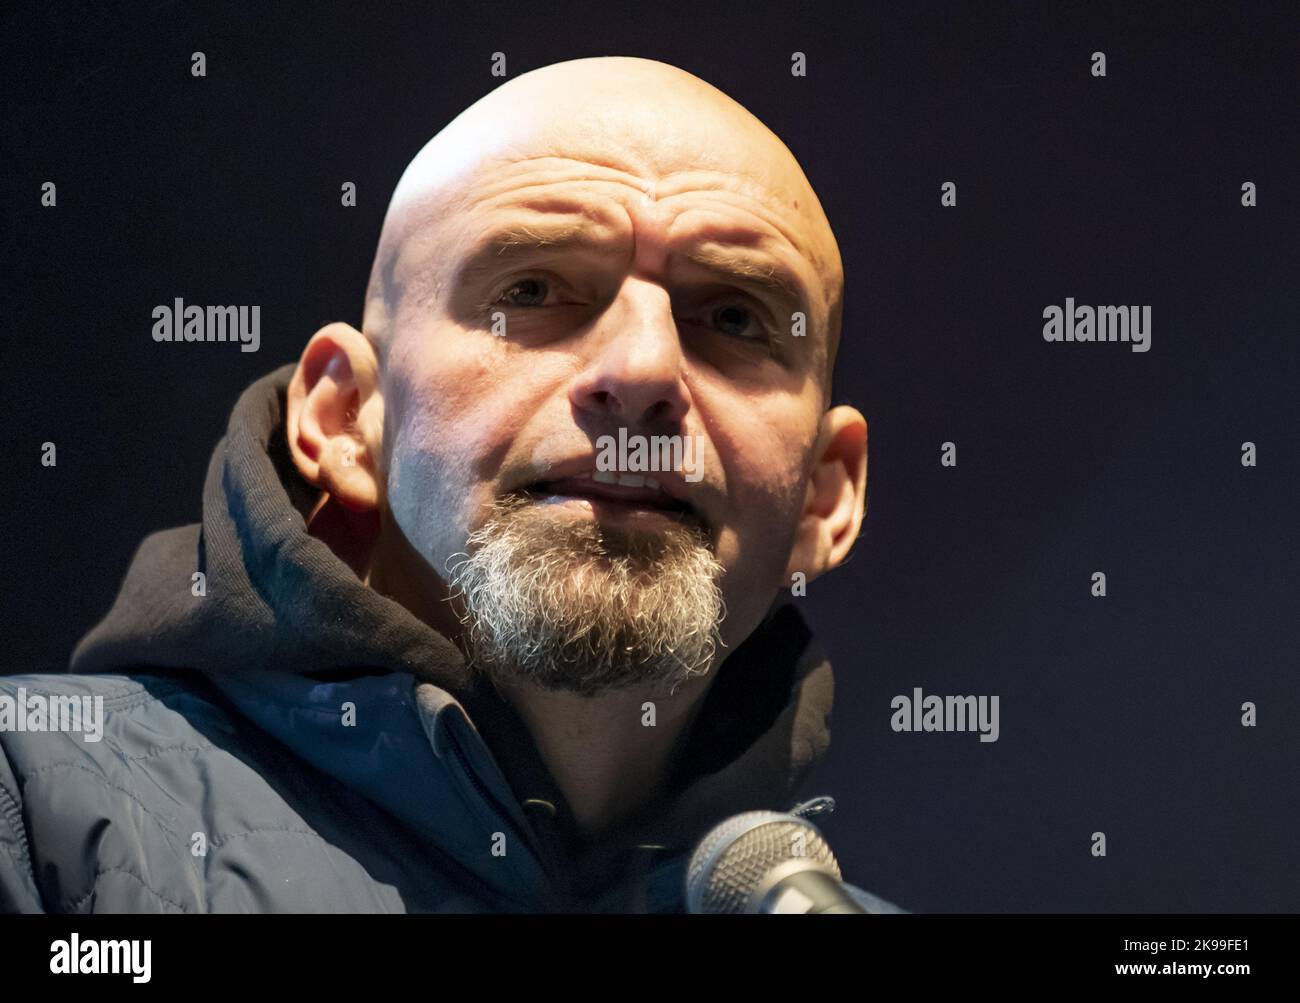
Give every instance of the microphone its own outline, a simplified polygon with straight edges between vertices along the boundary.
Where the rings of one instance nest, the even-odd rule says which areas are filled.
[[[754,914],[861,914],[867,911],[845,888],[838,863],[817,827],[799,816],[768,811],[751,811],[729,818],[710,831],[700,843],[689,861],[686,879],[686,902],[689,913]]]

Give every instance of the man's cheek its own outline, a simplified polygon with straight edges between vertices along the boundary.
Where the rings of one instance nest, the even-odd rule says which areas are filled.
[[[730,494],[729,505],[732,515],[720,541],[719,558],[727,565],[742,563],[756,574],[779,575],[788,561],[789,553],[802,513],[806,490],[802,469],[777,467],[768,468],[746,483],[738,484]],[[731,560],[723,557],[723,539]]]
[[[446,559],[458,550],[469,531],[471,485],[464,482],[464,464],[458,456],[424,444],[408,441],[400,442],[395,450],[388,482],[390,504],[395,518],[409,540],[438,573],[443,573]]]
[[[729,500],[731,515],[725,522],[718,537],[718,558],[724,565],[730,567],[742,564],[755,571],[783,568],[788,558],[788,541],[792,540],[802,508],[802,495],[795,484],[790,483],[776,490],[754,490],[733,492]]]
[[[772,442],[762,454],[763,460],[748,465],[740,476],[730,479],[733,508],[745,519],[763,525],[782,526],[797,518],[802,509],[807,489],[807,477],[800,457],[792,457],[787,443]]]

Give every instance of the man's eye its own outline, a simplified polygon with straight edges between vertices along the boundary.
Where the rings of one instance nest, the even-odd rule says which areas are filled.
[[[733,304],[716,307],[711,313],[711,321],[718,330],[725,334],[747,340],[761,340],[766,336],[761,324],[750,309]]]
[[[520,307],[532,307],[544,305],[549,291],[549,285],[545,279],[537,277],[528,277],[514,282],[502,291],[493,305],[503,304]]]

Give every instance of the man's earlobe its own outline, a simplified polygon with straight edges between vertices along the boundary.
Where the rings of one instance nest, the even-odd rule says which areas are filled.
[[[347,324],[333,323],[319,330],[307,344],[288,390],[287,436],[294,463],[302,477],[350,510],[364,512],[377,509],[383,494],[379,456],[383,424],[383,403],[378,384],[378,359],[366,336]]]
[[[849,406],[839,406],[829,410],[823,417],[816,447],[816,456],[807,485],[804,510],[792,550],[785,580],[800,571],[808,582],[846,560],[858,537],[864,515],[867,477],[867,421],[861,413]]]

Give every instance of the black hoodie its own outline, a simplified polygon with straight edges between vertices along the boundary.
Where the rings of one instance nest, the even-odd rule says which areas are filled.
[[[142,542],[109,615],[82,640],[72,658],[72,673],[171,678],[220,708],[235,732],[287,756],[243,755],[230,737],[225,749],[265,775],[269,762],[290,762],[295,776],[322,774],[426,848],[458,876],[470,875],[475,909],[680,911],[684,857],[709,828],[730,815],[753,809],[789,810],[796,786],[828,747],[833,674],[792,606],[775,607],[759,628],[723,662],[697,719],[669,793],[596,841],[584,839],[517,714],[468,668],[456,646],[399,605],[368,587],[324,543],[307,534],[304,517],[315,496],[293,467],[284,435],[285,395],[293,367],[288,365],[254,383],[243,394],[211,459],[204,489],[202,524],[154,533]],[[443,908],[435,893],[407,893],[398,877],[391,879],[404,908]],[[313,834],[349,824],[304,817]],[[372,875],[383,868],[361,856],[362,869]],[[277,908],[284,904],[262,897],[252,907]]]

